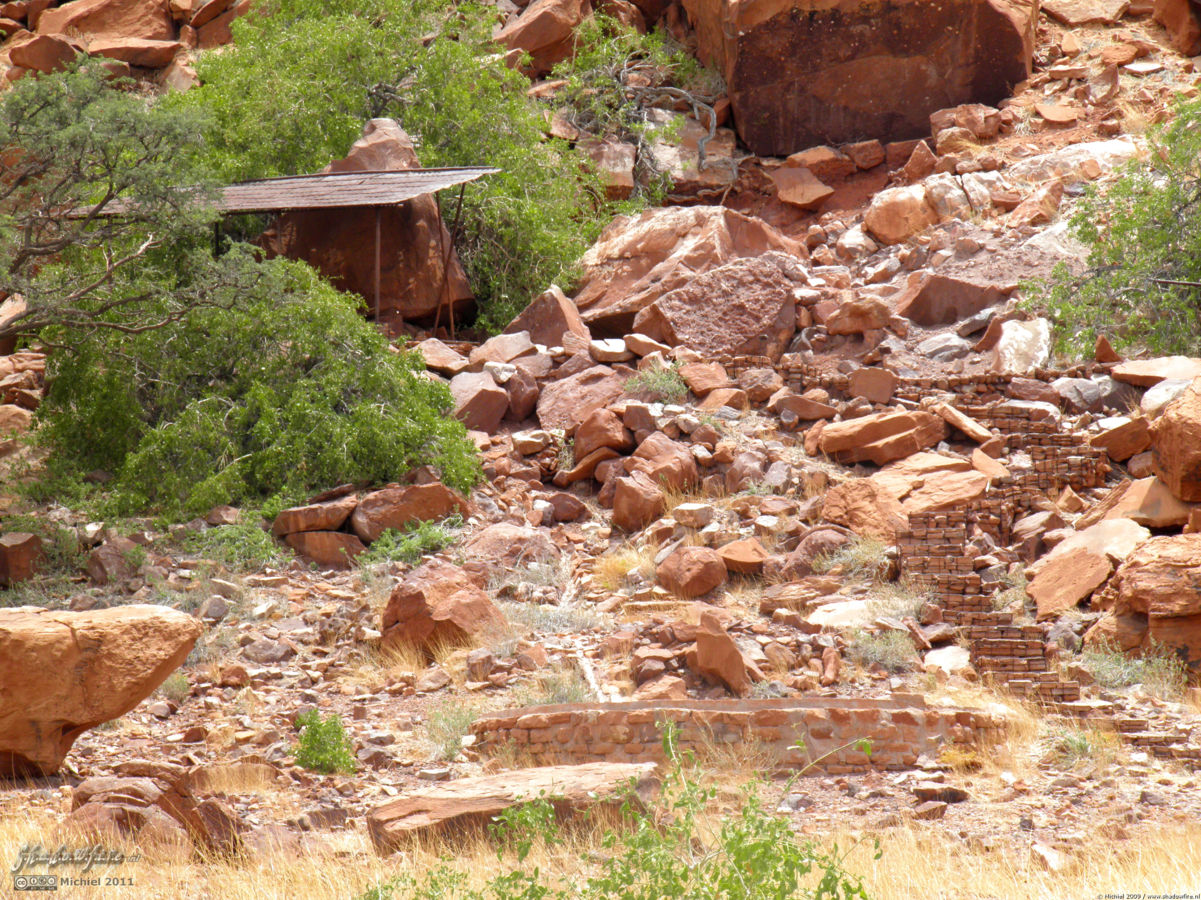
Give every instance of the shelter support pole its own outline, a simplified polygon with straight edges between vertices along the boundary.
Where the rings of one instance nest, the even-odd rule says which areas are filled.
[[[377,326],[381,324],[381,226],[382,208],[376,205],[375,210],[374,261],[375,315]]]

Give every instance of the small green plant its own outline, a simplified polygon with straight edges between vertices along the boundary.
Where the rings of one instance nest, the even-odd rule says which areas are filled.
[[[559,470],[570,470],[575,467],[574,437],[565,437],[560,440],[556,459],[556,463]]]
[[[918,655],[912,639],[908,633],[892,630],[874,634],[857,630],[852,634],[849,646],[849,652],[852,659],[866,668],[877,664],[890,672],[900,672],[914,668],[918,660]]]
[[[687,396],[688,388],[683,378],[679,373],[679,363],[673,363],[667,367],[649,367],[641,371],[626,381],[624,387],[628,394],[643,396],[650,400],[668,403],[678,403]]]
[[[517,706],[531,706],[580,703],[593,699],[591,691],[585,679],[574,668],[539,674],[533,686],[520,689],[515,693],[514,702]]]
[[[463,523],[462,517],[456,514],[445,519],[439,523],[424,521],[410,523],[404,530],[386,529],[357,560],[361,568],[367,568],[383,562],[400,561],[413,566],[425,555],[437,552],[453,544]]]
[[[917,587],[909,580],[904,579],[897,582],[887,582],[873,585],[868,598],[868,607],[875,616],[889,616],[902,619],[909,617],[919,620],[927,604],[931,602],[931,592]]]
[[[855,537],[834,552],[822,555],[813,561],[813,570],[822,575],[838,567],[847,578],[867,578],[877,583],[886,577],[891,565],[886,555],[886,545],[875,537]]]
[[[296,721],[301,728],[299,739],[293,753],[296,764],[304,768],[324,774],[353,774],[357,769],[353,754],[353,745],[345,731],[340,717],[336,714],[331,714],[323,720],[317,710],[309,710],[298,717]]]
[[[1012,606],[1016,603],[1018,607],[1024,609],[1029,601],[1027,590],[1028,581],[1024,566],[1018,566],[1014,570],[1005,574],[1001,580],[1004,587],[993,596],[992,605],[995,610],[1003,610]]]
[[[1131,656],[1112,646],[1090,646],[1082,652],[1081,661],[1099,686],[1110,689],[1120,689],[1138,684],[1149,694],[1163,698],[1180,698],[1188,685],[1188,670],[1182,659],[1171,649],[1161,644],[1156,644],[1136,656]]]
[[[1071,767],[1083,762],[1096,762],[1103,761],[1113,756],[1119,741],[1114,733],[1092,728],[1085,728],[1070,726],[1059,726],[1049,734],[1050,755],[1057,763],[1066,767]]]
[[[268,566],[277,567],[284,565],[289,557],[269,532],[253,524],[233,524],[189,533],[182,538],[181,545],[184,550],[218,562],[234,570],[243,571],[260,570]]]
[[[470,731],[471,726],[480,714],[475,707],[462,704],[458,702],[447,702],[430,712],[427,723],[427,734],[438,750],[439,759],[452,760],[461,752],[463,739]]]
[[[183,703],[190,694],[190,684],[185,673],[177,671],[167,677],[157,690],[158,695],[178,705]]]

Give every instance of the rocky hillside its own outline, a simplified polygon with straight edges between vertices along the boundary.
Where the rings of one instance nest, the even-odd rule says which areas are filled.
[[[615,196],[633,190],[643,153],[673,180],[666,204],[614,220],[583,258],[573,291],[549,285],[500,335],[472,341],[450,327],[403,326],[478,447],[486,480],[465,496],[422,467],[394,484],[341,484],[271,518],[223,505],[188,523],[92,520],[63,498],[30,498],[44,453],[22,441],[45,391],[43,348],[0,356],[3,491],[0,558],[0,856],[15,862],[26,844],[118,847],[139,857],[97,871],[135,882],[71,888],[81,897],[349,897],[454,851],[483,879],[497,859],[475,825],[545,790],[564,821],[611,802],[630,778],[651,808],[665,770],[664,723],[699,757],[724,810],[741,808],[751,774],[795,833],[823,842],[878,837],[885,857],[848,856],[872,897],[1058,896],[1195,889],[1201,729],[1201,358],[1124,359],[1104,336],[1084,362],[1052,356],[1052,324],[1020,303],[1022,282],[1086,264],[1066,219],[1082,195],[1147,153],[1146,126],[1166,119],[1173,97],[1196,95],[1201,26],[1189,3],[1097,0],[949,3],[931,19],[910,3],[871,17],[851,2],[825,9],[820,42],[789,4],[605,0],[595,7],[638,28],[665,26],[722,75],[727,94],[705,112],[681,99],[670,140],[592,143]],[[189,53],[223,44],[241,4],[18,0],[3,7],[9,80],[52,69],[81,48],[176,89],[186,87]],[[593,6],[586,0],[500,1],[496,37],[541,91]],[[374,120],[347,159],[412,159],[412,144],[394,123]],[[585,831],[568,850],[539,849],[556,873],[599,864],[599,836]],[[410,284],[447,257],[409,256]],[[436,211],[424,208],[408,224],[429,239]],[[69,874],[42,862],[27,872]]]

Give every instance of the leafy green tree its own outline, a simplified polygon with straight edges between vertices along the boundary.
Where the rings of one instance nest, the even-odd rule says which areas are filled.
[[[528,96],[529,81],[505,65],[491,37],[495,11],[473,1],[451,4],[436,0],[269,0],[258,11],[233,23],[234,45],[201,57],[197,66],[203,85],[172,100],[176,107],[203,110],[215,123],[209,143],[200,151],[227,180],[313,172],[346,153],[369,117],[394,116],[418,142],[423,166],[493,165],[502,171],[466,188],[458,249],[482,309],[482,325],[498,329],[552,281],[570,282],[574,263],[608,220],[597,175],[585,155],[547,136],[542,107]]]
[[[75,341],[75,352],[54,355],[50,361],[52,385],[41,411],[46,439],[74,470],[104,469],[114,473],[111,499],[118,513],[153,508],[168,514],[197,514],[219,503],[245,503],[272,497],[274,507],[300,499],[317,489],[348,481],[383,482],[398,479],[415,466],[433,464],[448,484],[465,490],[479,478],[479,465],[462,424],[450,417],[452,402],[446,387],[425,377],[418,353],[395,353],[347,297],[332,288],[304,264],[278,260],[259,264],[246,249],[236,248],[225,258],[254,274],[229,308],[200,309],[169,330],[136,334],[97,330]]]
[[[1085,273],[1076,277],[1061,266],[1049,281],[1032,286],[1030,306],[1050,315],[1057,326],[1057,349],[1066,354],[1088,354],[1098,335],[1107,334],[1119,350],[1201,354],[1201,100],[1178,105],[1174,119],[1149,135],[1149,153],[1109,186],[1090,188],[1070,221],[1074,232],[1090,249]]]
[[[83,63],[54,76],[23,79],[0,95],[0,221],[0,291],[25,298],[26,311],[0,327],[0,337],[40,332],[49,326],[65,326],[77,334],[100,328],[138,334],[175,322],[197,306],[214,305],[234,274],[213,266],[210,258],[188,253],[213,217],[206,205],[207,183],[203,172],[181,159],[180,148],[194,143],[205,127],[199,111],[163,108],[134,93],[130,82],[111,83],[111,74],[91,63]]]

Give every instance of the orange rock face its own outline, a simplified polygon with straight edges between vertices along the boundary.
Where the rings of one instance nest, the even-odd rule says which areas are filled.
[[[203,629],[197,618],[162,606],[131,605],[86,612],[53,611],[28,607],[0,610],[0,775],[55,772],[77,738],[87,730],[125,714],[153,692],[184,661]]]
[[[1154,471],[1177,498],[1190,502],[1201,501],[1201,378],[1193,382],[1180,396],[1170,403],[1151,428],[1151,437]]]
[[[701,206],[648,209],[636,217],[618,217],[602,233],[597,242],[582,258],[582,286],[575,299],[583,319],[595,331],[623,334],[633,330],[634,316],[664,295],[692,283],[697,276],[739,258],[756,257],[773,250],[792,256],[803,256],[803,247],[766,223],[725,208]]]
[[[707,357],[762,356],[779,360],[796,329],[795,288],[800,286],[789,274],[789,266],[777,264],[774,253],[759,258],[736,260],[698,276],[689,283],[660,297],[636,315],[633,325],[635,330],[671,346],[683,345]]]
[[[430,653],[436,647],[469,644],[494,632],[499,632],[505,625],[504,617],[480,587],[461,569],[445,561],[433,560],[412,571],[392,592],[382,618],[382,642],[385,647],[411,646]]]
[[[947,425],[939,416],[920,411],[907,412],[886,412],[826,425],[822,431],[818,443],[821,451],[844,463],[871,461],[881,466],[935,445],[947,435]]]
[[[942,4],[870,4],[852,0],[760,0],[685,0],[683,4],[696,30],[701,59],[721,72],[727,82],[736,128],[744,143],[760,156],[784,156],[816,144],[853,142],[871,138],[895,141],[928,135],[930,113],[971,101],[993,104],[1009,95],[1010,88],[1030,75],[1038,4],[1019,0],[959,0]]]
[[[415,521],[440,519],[456,512],[466,516],[470,514],[469,506],[463,498],[439,482],[427,484],[388,488],[368,494],[358,504],[351,518],[352,527],[360,539],[369,542],[376,540],[384,530],[391,528],[400,529]]]
[[[658,566],[656,574],[662,585],[679,596],[687,598],[696,597],[709,592],[726,581],[727,570],[719,552],[706,547],[680,547]]]

